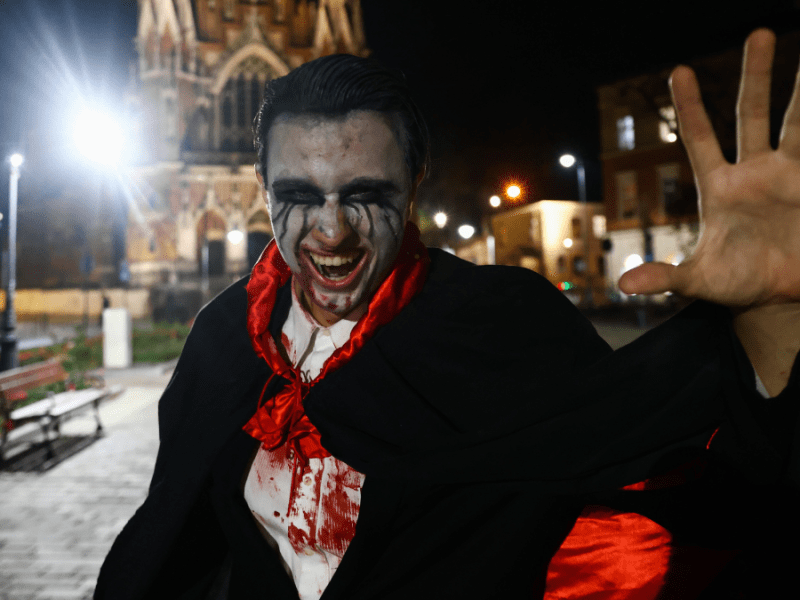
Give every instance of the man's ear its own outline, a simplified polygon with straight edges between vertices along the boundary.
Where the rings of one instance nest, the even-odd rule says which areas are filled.
[[[259,166],[258,164],[254,164],[254,168],[256,175],[258,181],[261,187],[264,188],[264,181],[262,176],[260,172]]]
[[[426,173],[425,165],[413,180],[409,196],[409,202],[406,211],[405,220],[408,221],[413,213],[413,207],[416,197],[418,187],[424,178]]]
[[[408,222],[413,214],[413,207],[415,199],[411,197],[407,206],[404,217],[405,217],[404,222]]]
[[[425,176],[427,171],[427,167],[424,163],[420,171],[417,175],[415,179],[413,189],[416,194],[416,190],[423,180]]]

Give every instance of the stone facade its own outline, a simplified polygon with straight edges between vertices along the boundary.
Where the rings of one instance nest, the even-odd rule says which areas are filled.
[[[252,122],[260,103],[265,83],[312,59],[337,52],[367,56],[359,0],[140,0],[136,45],[140,62],[129,102],[136,121],[140,147],[139,166],[132,170],[127,249],[132,285],[194,287],[201,286],[208,295],[247,272],[271,237],[271,228],[253,168],[256,159],[252,136]]]

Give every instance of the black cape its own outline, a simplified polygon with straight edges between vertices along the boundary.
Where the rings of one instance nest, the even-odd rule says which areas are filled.
[[[366,475],[356,534],[322,599],[401,598],[540,598],[548,563],[591,492],[618,488],[675,465],[690,450],[702,449],[717,427],[714,448],[746,477],[759,484],[797,485],[799,452],[778,446],[752,416],[753,373],[731,331],[727,309],[699,301],[620,351],[613,352],[571,303],[547,281],[531,271],[509,267],[478,267],[433,249],[431,271],[422,292],[389,324],[380,330],[348,364],[316,385],[304,401],[308,416],[321,432],[323,444],[332,454]],[[159,407],[161,443],[148,497],[115,542],[101,570],[94,598],[119,600],[138,598],[297,598],[294,585],[258,531],[242,495],[242,485],[258,443],[240,430],[253,413],[271,370],[254,353],[246,331],[246,279],[223,292],[200,312]],[[277,336],[288,312],[291,295],[282,289],[269,328]],[[274,394],[286,382],[275,376],[266,394]]]

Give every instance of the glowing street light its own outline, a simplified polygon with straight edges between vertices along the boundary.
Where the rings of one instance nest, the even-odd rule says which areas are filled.
[[[573,245],[573,240],[570,238],[565,238],[563,241],[563,246],[568,249],[572,247]]]
[[[587,199],[585,175],[585,170],[583,162],[571,154],[566,153],[559,157],[559,163],[565,168],[570,168],[576,166],[578,181],[579,200],[583,206],[584,223],[583,232],[583,251],[585,255],[586,285],[585,299],[589,307],[593,307],[593,279],[590,260],[591,254],[589,231],[588,225],[590,220]],[[567,247],[567,240],[564,240],[565,247],[569,248],[572,244],[572,239]]]
[[[506,190],[506,194],[509,198],[514,199],[518,198],[521,194],[522,190],[518,185],[514,184],[508,186]]]
[[[576,159],[573,155],[569,154],[564,154],[558,159],[561,165],[566,168],[570,168],[576,163]]]
[[[244,239],[244,233],[237,228],[232,230],[228,232],[227,237],[228,240],[231,244],[236,245],[240,244]]]
[[[0,370],[5,371],[18,366],[17,339],[15,335],[16,317],[14,304],[16,285],[16,251],[18,182],[20,175],[20,168],[24,161],[24,157],[18,153],[9,156],[10,170],[8,220],[7,232],[8,248],[7,282],[5,292],[6,299],[0,329]]]
[[[441,229],[446,225],[447,221],[447,216],[444,212],[439,212],[434,215],[433,220],[437,227]]]
[[[108,113],[97,111],[85,111],[77,118],[73,132],[75,142],[81,153],[94,162],[106,165],[114,165],[118,163],[122,152],[124,142],[121,128],[114,118]]]
[[[501,204],[501,200],[499,196],[495,195],[494,195],[489,198],[490,207],[491,205],[494,209],[500,206]]]
[[[460,236],[464,239],[468,239],[472,237],[475,233],[475,229],[472,225],[464,224],[459,227],[457,231]]]
[[[73,140],[80,153],[94,163],[106,168],[108,172],[119,176],[118,171],[124,150],[126,150],[126,140],[123,134],[123,128],[111,112],[97,109],[86,109],[76,117],[73,129]],[[113,220],[113,261],[117,270],[117,277],[120,282],[127,282],[130,277],[128,264],[125,258],[125,221],[127,213],[123,214],[125,206],[123,203],[116,203]],[[115,187],[109,187],[110,194],[119,202]],[[85,255],[91,260],[89,245],[84,248]],[[109,185],[114,186],[120,185],[112,180]],[[151,236],[156,237],[151,228]]]

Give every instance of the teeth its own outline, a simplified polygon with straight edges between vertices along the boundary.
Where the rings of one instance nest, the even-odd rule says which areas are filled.
[[[336,256],[322,256],[309,251],[310,255],[315,264],[323,266],[339,266],[351,263],[355,260],[357,254],[351,254],[347,256],[338,255]]]

